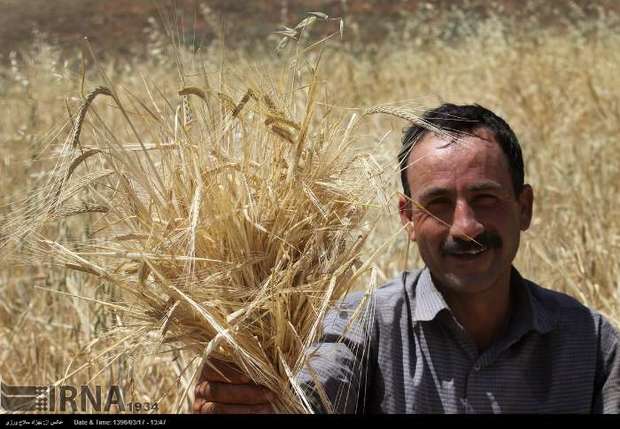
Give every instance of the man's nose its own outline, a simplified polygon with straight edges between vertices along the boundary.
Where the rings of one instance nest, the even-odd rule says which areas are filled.
[[[475,238],[484,231],[484,227],[476,218],[475,212],[469,204],[465,201],[457,201],[454,211],[452,222],[450,229],[450,235],[456,238],[460,238],[468,241]]]

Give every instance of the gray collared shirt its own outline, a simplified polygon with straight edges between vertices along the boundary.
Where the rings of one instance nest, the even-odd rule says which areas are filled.
[[[326,318],[323,341],[317,345],[310,362],[316,373],[311,378],[307,370],[299,375],[305,387],[321,382],[334,407],[333,412],[352,413],[620,413],[620,334],[604,317],[566,295],[542,288],[520,276],[515,268],[512,273],[513,308],[506,333],[481,353],[452,314],[441,293],[436,289],[428,268],[414,273],[405,273],[369,295],[352,294]],[[350,314],[362,299],[368,306],[362,318],[350,324]]]

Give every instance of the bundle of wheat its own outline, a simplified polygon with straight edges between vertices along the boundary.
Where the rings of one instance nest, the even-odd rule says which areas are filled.
[[[356,116],[345,122],[318,103],[320,81],[316,64],[306,76],[308,82],[299,89],[300,67],[291,68],[284,82],[242,89],[232,84],[227,92],[209,87],[183,87],[175,104],[165,95],[145,99],[108,87],[98,87],[85,98],[52,178],[37,197],[38,207],[25,210],[20,222],[26,218],[38,233],[29,235],[32,248],[66,267],[88,273],[124,291],[124,301],[111,304],[132,318],[131,329],[117,345],[125,348],[128,341],[180,344],[205,359],[213,356],[236,364],[254,381],[278,393],[274,408],[283,412],[307,412],[312,410],[294,376],[307,362],[306,350],[320,337],[323,317],[335,301],[343,297],[369,265],[360,263],[360,251],[365,239],[364,216],[368,203],[364,198],[363,155],[354,150]],[[92,232],[87,240],[47,238],[40,227],[65,217],[87,214]],[[93,107],[98,97],[108,99],[136,143],[128,143],[122,128],[111,129]],[[89,138],[82,137],[86,116],[92,117]],[[233,101],[234,93],[243,94],[238,103]]]

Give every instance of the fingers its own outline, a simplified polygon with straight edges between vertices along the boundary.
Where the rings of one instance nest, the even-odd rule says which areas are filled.
[[[195,413],[226,414],[274,413],[273,408],[270,403],[276,397],[270,390],[253,382],[233,365],[222,361],[212,359],[206,362],[202,369],[200,379],[195,389],[195,398],[192,408]]]
[[[275,412],[270,404],[248,405],[231,404],[211,402],[201,399],[194,400],[193,409],[194,413],[215,414],[269,414]]]
[[[234,365],[215,359],[206,360],[201,372],[200,381],[210,381],[222,383],[237,384],[248,384],[252,382],[248,377],[240,372]]]
[[[209,402],[219,402],[231,404],[246,404],[251,405],[264,404],[273,400],[274,396],[267,388],[253,384],[238,385],[208,381],[204,381],[197,385],[195,391],[195,397],[203,399]]]

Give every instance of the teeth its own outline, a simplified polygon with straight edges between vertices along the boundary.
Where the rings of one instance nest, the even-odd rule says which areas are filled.
[[[457,252],[454,254],[459,255],[465,254],[468,255],[475,255],[479,254],[483,252],[488,249],[486,247],[482,247],[484,248],[473,249],[461,252]]]

